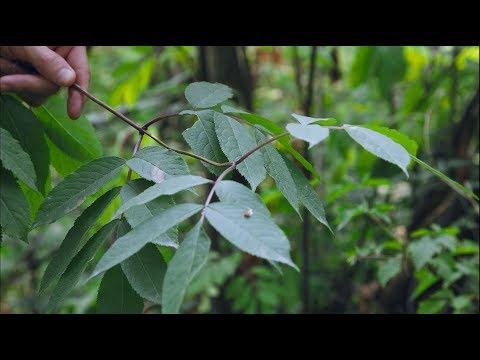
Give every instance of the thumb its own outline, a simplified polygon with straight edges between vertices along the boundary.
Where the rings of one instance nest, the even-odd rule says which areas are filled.
[[[45,46],[26,46],[24,52],[24,60],[27,61],[33,65],[37,71],[47,79],[59,86],[70,86],[75,82],[76,76],[75,72],[62,56],[59,55],[54,51]]]

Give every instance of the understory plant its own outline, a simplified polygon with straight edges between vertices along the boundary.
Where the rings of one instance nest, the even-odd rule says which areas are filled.
[[[102,275],[96,306],[98,313],[142,313],[145,301],[160,305],[163,313],[179,313],[190,284],[199,284],[197,276],[211,256],[211,241],[206,230],[207,223],[226,240],[242,251],[265,260],[280,271],[284,265],[300,270],[290,257],[290,244],[283,230],[276,224],[267,207],[255,191],[261,182],[268,176],[272,177],[278,189],[301,219],[301,206],[305,207],[315,219],[331,230],[320,198],[311,183],[322,179],[311,163],[292,147],[289,140],[296,138],[307,142],[310,148],[327,139],[331,131],[343,132],[367,151],[399,167],[407,178],[413,161],[428,169],[465,197],[478,200],[477,196],[416,157],[417,144],[397,131],[383,127],[342,124],[332,117],[309,117],[292,113],[292,122],[284,128],[262,116],[240,110],[225,104],[234,95],[230,88],[219,83],[195,82],[186,87],[185,96],[191,107],[180,112],[158,116],[141,125],[106,104],[77,85],[73,87],[129,125],[139,133],[130,159],[113,156],[102,156],[102,149],[89,122],[85,119],[74,122],[55,116],[54,104],[30,110],[13,96],[1,95],[1,219],[2,233],[12,238],[27,241],[30,232],[41,226],[49,226],[80,207],[92,195],[102,193],[77,218],[47,266],[38,290],[50,295],[45,312],[55,312],[78,283],[90,263],[97,262],[88,280]],[[191,151],[175,148],[149,130],[153,124],[172,117],[197,119],[182,133]],[[177,203],[175,195],[187,191],[194,197],[199,186],[208,187],[206,198],[196,202]],[[200,160],[213,179],[191,173],[185,158]],[[50,160],[64,179],[52,189],[48,189]],[[61,152],[85,163],[71,172],[68,161],[61,162]],[[400,268],[400,257],[395,255],[384,266],[389,275]],[[111,186],[113,180],[121,175],[128,168],[125,183],[120,186]],[[272,281],[261,265],[254,270],[265,282]],[[181,223],[193,217],[195,224],[183,233]],[[415,246],[427,240],[419,240],[408,247],[416,267]],[[157,145],[141,147],[145,137],[151,138]],[[97,225],[114,204],[107,223]],[[231,180],[236,171],[244,178],[245,183]],[[450,242],[443,245],[452,251],[459,250]],[[233,283],[227,296],[234,293],[239,284]],[[453,299],[458,306],[462,306],[461,299]],[[268,307],[269,299],[263,296],[263,302]],[[254,312],[256,304],[250,306],[249,311]]]

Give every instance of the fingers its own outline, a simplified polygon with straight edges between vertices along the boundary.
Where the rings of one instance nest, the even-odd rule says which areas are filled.
[[[41,105],[48,97],[52,92],[56,92],[57,87],[45,80],[46,83],[43,83],[37,79],[26,79],[23,77],[10,77],[5,80],[5,75],[28,74],[27,70],[11,61],[1,58],[0,59],[0,92],[13,92],[15,87],[11,82],[16,83],[17,79],[21,81],[21,84],[17,87],[23,89],[27,86],[29,90],[15,91],[25,102],[34,107]],[[34,84],[33,93],[30,87],[32,83]],[[40,78],[40,80],[44,80],[44,78]],[[43,95],[38,95],[40,93]]]
[[[76,74],[72,68],[64,58],[46,46],[11,46],[9,47],[2,47],[1,52],[1,56],[10,59],[16,59],[28,62],[35,67],[36,70],[48,80],[60,86],[70,86],[75,82]]]
[[[66,59],[76,73],[76,83],[84,89],[88,89],[89,84],[90,74],[86,50],[85,46],[74,46],[68,54]],[[86,100],[86,97],[78,91],[71,88],[69,89],[68,106],[68,113],[71,119],[77,119],[80,115]]]
[[[0,46],[0,92],[15,92],[32,105],[41,103],[49,96],[57,92],[59,86],[69,87],[75,83],[87,90],[89,84],[90,74],[85,46],[58,46],[54,47],[40,46]],[[70,118],[77,119],[81,114],[86,99],[84,95],[70,87],[67,108]],[[20,60],[32,65],[39,74],[25,74],[25,69],[6,59]]]
[[[22,93],[18,93],[17,95],[21,98],[27,103],[31,106],[35,107],[39,106],[45,102],[48,98],[49,97],[38,96]]]
[[[36,98],[45,98],[57,92],[59,87],[55,84],[38,75],[22,74],[14,74],[0,77],[0,92],[14,92]]]
[[[28,73],[24,68],[10,61],[3,58],[0,58],[0,76],[2,76],[14,74],[23,74]]]

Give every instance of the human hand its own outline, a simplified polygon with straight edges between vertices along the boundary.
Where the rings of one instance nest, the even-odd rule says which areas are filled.
[[[50,96],[58,91],[59,87],[68,87],[76,83],[87,90],[90,76],[86,48],[81,46],[0,46],[0,92],[15,92],[24,100],[32,106],[38,106]],[[76,120],[80,115],[86,99],[84,95],[70,87],[68,98],[67,108],[69,117]],[[31,73],[15,61],[20,61],[31,66],[37,73]]]

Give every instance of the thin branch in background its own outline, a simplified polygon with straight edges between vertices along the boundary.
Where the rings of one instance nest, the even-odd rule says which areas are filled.
[[[423,91],[422,95],[412,108],[411,112],[413,113],[421,110],[421,109],[425,103],[436,90],[443,80],[449,75],[450,71],[450,67],[446,67],[441,70],[436,77],[432,77],[433,70],[435,63],[435,54],[432,50],[432,57],[429,63],[426,68],[422,77],[423,83]]]
[[[455,121],[455,117],[457,108],[457,103],[458,81],[458,73],[456,65],[456,60],[460,52],[460,47],[455,46],[452,51],[451,74],[450,100],[450,109],[448,117],[449,123],[453,123]]]
[[[302,77],[302,67],[301,60],[298,54],[298,49],[297,45],[292,47],[293,55],[293,62],[294,68],[295,82],[297,90],[299,101],[299,103],[303,103],[303,88],[301,79]]]
[[[303,213],[303,217],[304,221],[302,225],[302,258],[303,262],[302,283],[302,293],[303,313],[310,313],[310,300],[309,285],[310,273],[309,250],[309,241],[311,226],[310,216],[308,209],[304,208]],[[312,46],[311,51],[309,73],[306,96],[303,105],[305,116],[311,116],[311,109],[315,76],[317,50],[317,46]],[[311,161],[309,152],[307,147],[304,147],[303,154],[304,158],[308,161]],[[310,173],[306,173],[307,178],[311,180]]]
[[[432,162],[430,138],[430,123],[432,111],[432,108],[429,108],[425,113],[424,120],[425,118],[423,130],[423,135],[425,147],[425,151],[429,162],[431,163]]]
[[[312,46],[310,57],[309,77],[308,80],[306,98],[305,97],[304,107],[305,115],[310,117],[311,113],[311,108],[313,96],[313,90],[315,79],[316,62],[318,46]]]

